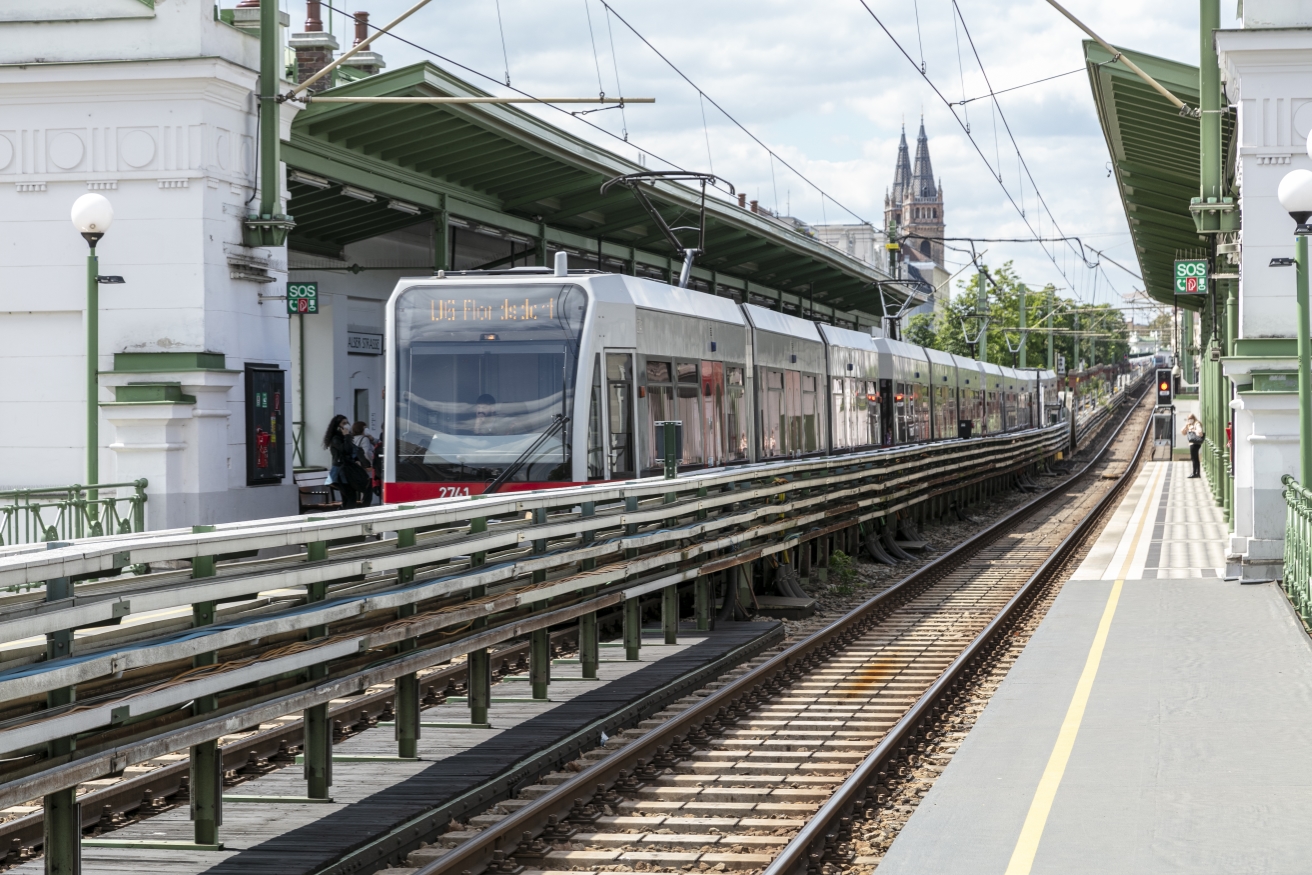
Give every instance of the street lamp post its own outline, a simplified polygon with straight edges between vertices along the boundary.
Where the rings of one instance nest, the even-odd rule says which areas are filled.
[[[1295,257],[1296,273],[1296,328],[1298,363],[1299,421],[1299,438],[1300,456],[1299,483],[1306,489],[1312,484],[1312,370],[1312,339],[1309,335],[1309,284],[1308,235],[1312,233],[1307,221],[1312,215],[1312,170],[1298,169],[1290,172],[1281,181],[1278,190],[1279,201],[1297,223],[1295,231],[1296,247]]]
[[[86,482],[88,486],[98,483],[98,289],[99,281],[96,245],[112,224],[113,210],[109,201],[101,194],[89,193],[77,198],[71,210],[71,221],[89,244],[87,263],[87,305],[85,321],[86,337],[86,382],[87,404],[86,440]],[[88,495],[93,501],[96,496]]]

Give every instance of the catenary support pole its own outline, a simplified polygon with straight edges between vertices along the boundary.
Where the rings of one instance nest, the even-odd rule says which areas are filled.
[[[190,812],[193,823],[194,842],[201,846],[218,846],[218,830],[222,823],[222,763],[217,738],[191,746],[190,752]],[[193,627],[211,626],[216,619],[216,603],[212,601],[193,603]],[[192,560],[192,579],[213,577],[216,573],[216,556],[199,556]],[[192,704],[192,712],[195,717],[216,710],[217,698],[211,695],[198,697]],[[193,668],[214,665],[218,656],[212,651],[193,656]],[[193,533],[213,532],[216,528],[211,525],[192,526]]]
[[[530,632],[530,666],[529,670],[532,693],[532,698],[539,700],[547,700],[550,680],[551,653],[548,629],[539,629]]]
[[[332,735],[327,702],[307,708],[303,713],[304,737],[303,751],[304,777],[307,783],[307,796],[317,799],[328,799],[332,780]],[[321,541],[307,544],[307,558],[309,562],[322,561],[327,558],[327,544]],[[322,601],[327,595],[327,584],[322,582],[310,584],[307,588],[306,603]],[[327,665],[312,665],[307,672],[309,680],[316,681],[327,677]],[[307,634],[307,641],[328,635],[328,627],[324,625],[310,627]]]
[[[98,259],[95,246],[91,244],[87,261],[87,291],[85,324],[86,332],[86,396],[87,400],[86,421],[86,483],[91,486],[99,482],[98,466],[99,439],[98,434],[99,401],[98,394],[98,284]],[[93,492],[87,497],[94,502],[98,496]]]
[[[640,598],[634,597],[625,600],[623,608],[623,635],[626,660],[633,661],[640,660],[641,634],[641,605]]]
[[[81,828],[80,805],[77,799],[76,786],[48,793],[43,797],[44,819],[44,845],[47,875],[81,875]],[[73,633],[72,629],[46,633],[46,659],[50,660],[68,657],[72,654]],[[45,600],[49,602],[74,598],[73,585],[69,577],[47,580]],[[71,737],[51,739],[46,745],[48,758],[52,760],[70,756],[75,748],[75,739]],[[75,687],[67,686],[46,693],[47,707],[70,706],[76,699]],[[46,548],[53,549],[69,546],[68,542],[49,542]]]

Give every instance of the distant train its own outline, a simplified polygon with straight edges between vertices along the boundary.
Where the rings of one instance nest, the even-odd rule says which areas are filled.
[[[657,440],[656,422],[681,422],[680,470],[727,466],[756,461],[848,453],[879,447],[995,435],[1061,420],[1057,374],[1046,370],[1018,370],[810,321],[763,308],[628,275],[581,271],[560,275],[547,268],[519,268],[507,271],[449,273],[399,282],[388,303],[385,500],[391,502],[480,494],[498,477],[506,490],[525,490],[656,475],[663,472],[663,444]]]

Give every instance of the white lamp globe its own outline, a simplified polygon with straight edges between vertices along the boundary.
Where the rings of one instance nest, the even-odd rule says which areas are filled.
[[[98,193],[88,193],[79,197],[74,203],[71,210],[71,219],[78,231],[85,235],[91,234],[99,236],[107,232],[113,221],[113,208],[108,199]]]
[[[1312,158],[1312,132],[1310,132],[1307,139],[1306,144],[1308,156]]]
[[[1297,169],[1286,174],[1280,183],[1277,192],[1280,203],[1293,218],[1301,225],[1306,224],[1308,217],[1312,215],[1312,171],[1305,169]]]

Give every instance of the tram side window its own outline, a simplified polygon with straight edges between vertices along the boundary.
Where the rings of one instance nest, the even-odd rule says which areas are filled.
[[[702,465],[706,459],[700,413],[699,367],[697,362],[678,362],[676,366],[677,374],[677,406],[678,414],[675,418],[682,422],[683,450],[680,465]]]
[[[633,405],[633,370],[631,353],[606,353],[606,376],[608,400],[611,477],[626,478],[634,475]]]
[[[702,417],[704,425],[704,446],[707,464],[714,465],[723,463],[727,456],[725,441],[724,366],[723,362],[701,361],[701,372]]]
[[[602,437],[601,403],[601,358],[599,353],[595,358],[589,407],[587,447],[587,476],[589,480],[605,479],[604,456],[604,449]]]
[[[812,375],[801,375],[801,393],[802,439],[801,451],[809,453],[817,451],[819,447],[819,400],[817,396],[817,378]]]
[[[728,367],[727,374],[726,402],[727,406],[726,425],[726,457],[730,460],[741,460],[747,458],[747,431],[744,369],[740,367]]]
[[[646,432],[646,461],[645,468],[660,468],[663,464],[661,449],[663,442],[658,446],[656,435],[655,423],[659,421],[667,421],[679,418],[675,413],[673,375],[671,363],[667,361],[647,361],[646,366],[648,413]]]
[[[797,453],[802,443],[802,416],[801,375],[795,371],[784,371],[784,420],[782,453],[791,455]]]
[[[762,456],[774,456],[783,455],[786,451],[786,426],[784,396],[784,375],[782,371],[770,370],[763,370],[761,397],[762,401],[760,437]]]

